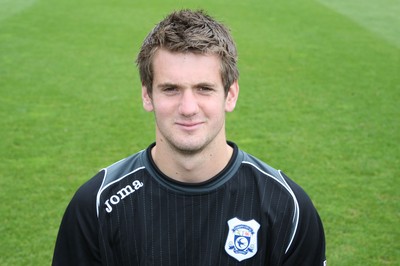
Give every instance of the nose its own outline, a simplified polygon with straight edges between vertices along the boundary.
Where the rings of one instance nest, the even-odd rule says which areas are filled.
[[[179,107],[179,113],[184,116],[189,117],[195,115],[198,111],[198,103],[193,91],[191,90],[184,90],[181,97]]]

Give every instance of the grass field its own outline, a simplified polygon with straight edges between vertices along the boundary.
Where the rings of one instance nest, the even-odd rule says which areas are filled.
[[[101,168],[146,147],[154,140],[152,116],[142,110],[140,99],[140,84],[134,62],[137,51],[147,32],[169,11],[183,7],[202,8],[230,26],[238,46],[241,94],[236,111],[228,116],[227,127],[229,139],[234,140],[243,149],[263,159],[271,165],[283,170],[306,190],[313,200],[323,220],[326,231],[328,265],[400,265],[400,196],[399,192],[400,158],[400,33],[399,0],[370,1],[353,0],[243,1],[204,1],[56,0],[0,0],[0,265],[49,265],[60,220],[67,204],[77,188]]]

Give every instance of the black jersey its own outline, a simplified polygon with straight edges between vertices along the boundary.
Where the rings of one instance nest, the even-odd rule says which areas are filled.
[[[79,189],[71,201],[62,220],[53,258],[53,265],[152,265],[156,266],[237,265],[286,265],[301,266],[325,265],[325,241],[323,228],[319,217],[309,198],[303,190],[280,171],[274,169],[263,162],[237,148],[235,144],[230,143],[234,148],[234,153],[228,165],[217,176],[206,182],[198,184],[189,184],[177,182],[163,175],[152,160],[150,151],[153,145],[146,149],[114,164],[102,170]]]

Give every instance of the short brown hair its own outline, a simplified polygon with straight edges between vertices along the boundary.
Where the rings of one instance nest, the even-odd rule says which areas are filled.
[[[145,39],[142,45],[136,61],[139,71],[142,84],[147,88],[150,95],[152,91],[153,75],[152,61],[155,54],[158,49],[162,48],[172,52],[208,54],[217,54],[221,59],[221,76],[224,87],[226,93],[234,81],[238,79],[239,73],[237,66],[237,49],[229,30],[222,24],[218,22],[204,12],[203,10],[195,11],[186,9],[173,12],[158,24],[154,28]]]

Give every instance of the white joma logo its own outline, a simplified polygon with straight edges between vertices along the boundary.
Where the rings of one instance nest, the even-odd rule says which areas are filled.
[[[110,197],[111,198],[107,199],[105,203],[106,207],[106,211],[109,213],[111,213],[113,209],[112,206],[112,205],[116,205],[123,199],[129,195],[133,193],[139,189],[143,186],[143,183],[137,180],[136,180],[132,182],[132,185],[128,185],[120,190],[115,194]]]

